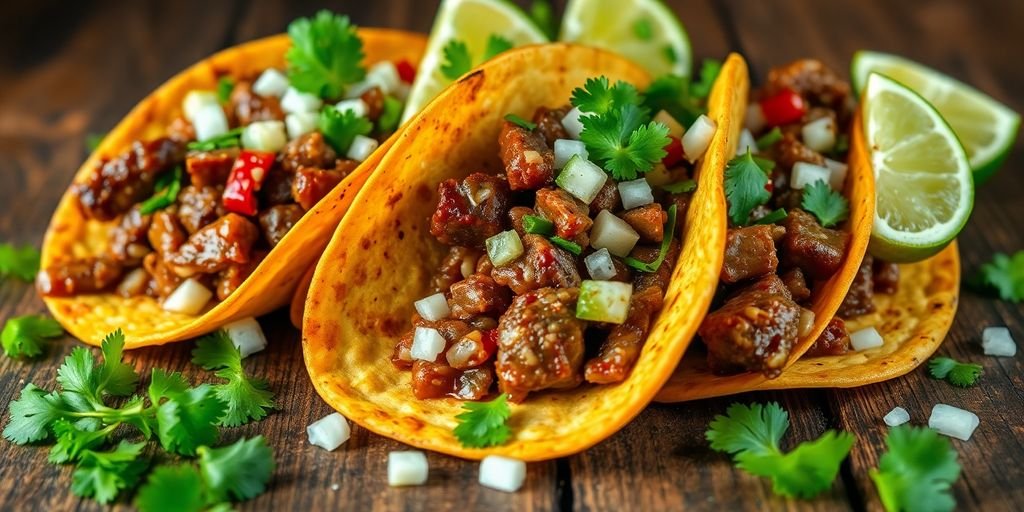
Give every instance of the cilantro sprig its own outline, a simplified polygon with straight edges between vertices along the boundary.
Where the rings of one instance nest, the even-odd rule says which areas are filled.
[[[510,429],[506,423],[511,414],[511,410],[508,404],[506,394],[501,394],[493,400],[486,402],[467,402],[462,405],[465,412],[455,416],[459,423],[454,430],[454,434],[464,447],[481,448],[505,444],[511,435]]]
[[[63,330],[59,323],[53,319],[42,315],[26,315],[8,319],[3,328],[0,338],[4,352],[8,357],[17,358],[21,357],[30,358],[43,354],[43,340],[49,338],[56,338],[63,335]]]
[[[899,426],[890,430],[885,441],[888,450],[880,459],[879,468],[871,471],[870,475],[877,488],[884,507],[889,511],[912,510],[951,511],[955,506],[955,501],[950,492],[951,485],[959,477],[960,471],[956,453],[948,440],[940,437],[936,431],[925,428]]]
[[[720,61],[710,59],[703,61],[697,80],[677,75],[666,75],[656,78],[649,86],[645,92],[643,105],[654,113],[664,110],[678,121],[686,126],[690,125],[701,115],[707,113],[706,102],[712,87],[721,69],[722,65]],[[669,45],[666,49],[674,55],[674,51]]]
[[[290,84],[300,91],[312,94],[322,98],[339,98],[347,86],[363,80],[366,72],[362,64],[364,57],[363,44],[358,35],[356,26],[352,25],[347,16],[340,16],[323,9],[312,18],[299,18],[288,25],[288,33],[292,44],[286,54],[287,71]]]
[[[18,248],[10,244],[0,243],[0,278],[14,277],[25,282],[32,282],[39,270],[41,256],[39,251],[33,247],[29,246],[25,246]]]
[[[955,386],[964,388],[974,386],[983,373],[983,368],[980,364],[968,363],[962,363],[954,359],[947,357],[936,357],[929,361],[929,374],[935,379],[944,380]]]
[[[770,160],[754,157],[749,149],[745,154],[736,156],[728,162],[724,174],[724,181],[725,191],[728,202],[728,215],[732,224],[739,226],[746,225],[754,208],[764,204],[770,199],[771,195],[767,188],[769,181],[769,174],[774,167],[774,162]]]
[[[224,149],[237,147],[241,147],[241,136],[243,131],[243,127],[237,127],[222,134],[203,141],[192,141],[187,144],[186,148],[191,151],[211,151],[219,149]]]
[[[971,281],[975,288],[984,291],[995,291],[1002,300],[1016,302],[1024,301],[1024,251],[1018,251],[1011,255],[1000,253],[994,254],[991,261],[983,264]]]
[[[318,122],[318,126],[326,141],[340,154],[345,154],[348,150],[357,135],[368,135],[373,127],[372,123],[366,118],[358,115],[352,110],[339,111],[336,107],[328,105],[321,110]]]
[[[831,189],[827,182],[819,180],[805,187],[803,192],[801,205],[803,209],[813,214],[824,228],[831,227],[848,218],[849,212],[849,201],[839,193]]]
[[[220,421],[222,425],[230,427],[238,426],[264,418],[275,406],[272,393],[265,380],[249,377],[243,369],[241,353],[224,330],[219,330],[198,340],[192,354],[192,362],[208,370],[217,370],[215,375],[227,381],[213,386],[214,393],[227,405],[227,409]]]

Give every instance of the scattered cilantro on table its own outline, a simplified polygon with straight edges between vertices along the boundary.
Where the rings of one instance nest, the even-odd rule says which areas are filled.
[[[371,122],[366,118],[349,109],[340,112],[336,107],[328,105],[321,110],[318,122],[318,127],[324,138],[339,154],[345,154],[348,150],[357,135],[366,135],[370,133],[373,127]]]
[[[971,281],[975,288],[983,291],[994,290],[1002,300],[1016,302],[1024,301],[1024,251],[1018,251],[1012,255],[1001,253],[996,253],[991,262],[984,263]]]
[[[764,204],[772,197],[767,188],[770,180],[769,175],[775,164],[770,160],[754,157],[749,149],[746,153],[735,157],[728,162],[724,174],[724,181],[725,191],[728,202],[728,213],[729,219],[734,225],[741,226],[748,224],[751,213],[755,208]]]
[[[805,187],[803,192],[801,205],[803,209],[814,215],[822,226],[827,228],[834,226],[848,217],[849,211],[849,201],[839,193],[831,189],[828,183],[819,180]]]
[[[944,380],[958,387],[970,387],[976,384],[983,372],[983,368],[980,364],[968,363],[962,363],[954,359],[947,357],[936,357],[929,361],[929,374],[936,379]]]
[[[289,82],[295,89],[324,98],[339,98],[347,86],[363,80],[366,74],[362,64],[364,57],[363,47],[355,26],[351,24],[347,16],[340,16],[323,9],[312,18],[299,18],[287,26],[292,45],[285,55]]]
[[[63,330],[59,323],[51,318],[40,315],[23,315],[25,316],[14,317],[7,320],[0,335],[0,340],[4,352],[8,357],[17,358],[21,357],[30,358],[43,354],[43,339],[61,337]]]
[[[12,245],[4,243],[0,243],[0,277],[6,278],[13,277],[28,283],[33,282],[40,266],[40,254],[38,250],[30,246],[25,246],[18,249]]]
[[[884,507],[889,511],[911,510],[952,511],[956,505],[950,491],[951,484],[959,477],[960,469],[956,453],[949,442],[932,429],[900,426],[890,430],[885,441],[888,449],[881,457],[878,469],[872,470],[870,474],[877,488]]]
[[[227,406],[227,410],[220,421],[223,426],[233,427],[260,420],[266,416],[269,410],[274,408],[273,394],[269,389],[266,380],[252,378],[246,375],[242,366],[242,355],[225,331],[219,330],[198,340],[195,348],[192,352],[192,362],[208,370],[217,370],[215,375],[227,381],[213,386],[214,392]]]
[[[481,448],[505,444],[512,433],[506,423],[511,414],[506,394],[501,394],[493,400],[485,402],[465,402],[463,406],[464,412],[456,416],[459,423],[454,430],[454,434],[464,447]]]

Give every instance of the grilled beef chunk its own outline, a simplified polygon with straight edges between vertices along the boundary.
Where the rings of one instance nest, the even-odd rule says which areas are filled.
[[[250,261],[252,245],[259,236],[259,230],[255,225],[244,217],[233,213],[229,213],[215,222],[208,225],[191,235],[181,248],[168,256],[168,261],[177,274],[183,277],[187,277],[196,273],[215,273],[225,270],[232,264],[244,264]]]
[[[842,355],[850,350],[850,338],[844,322],[841,318],[835,317],[827,325],[825,329],[805,354],[805,357],[814,357],[836,355]]]
[[[339,183],[344,178],[340,173],[311,167],[302,167],[295,173],[292,185],[292,195],[295,201],[307,211],[311,209]]]
[[[452,395],[457,398],[465,400],[481,400],[489,394],[490,388],[494,381],[494,374],[493,369],[486,367],[468,369],[461,372],[453,390]]]
[[[130,266],[138,265],[146,254],[151,250],[146,239],[152,217],[141,213],[139,207],[135,206],[122,216],[118,225],[112,230],[109,254],[112,259],[122,264]]]
[[[499,137],[500,156],[505,168],[509,187],[513,190],[537,190],[551,183],[554,176],[554,154],[545,141],[544,136],[537,132],[527,130],[516,124],[507,121],[503,124]]]
[[[577,386],[581,380],[580,370],[583,360],[585,323],[575,317],[575,305],[578,295],[578,288],[542,288],[516,297],[508,310],[500,319],[498,329],[496,371],[501,391],[507,393],[513,402],[521,402],[529,392],[551,388],[565,388]]]
[[[608,210],[613,213],[618,210],[620,206],[620,196],[617,184],[612,180],[607,180],[589,206],[590,214],[595,217],[603,210]]]
[[[787,171],[791,169],[796,162],[804,162],[819,165],[825,165],[825,159],[823,155],[805,146],[800,140],[798,135],[790,132],[785,132],[783,137],[773,148],[773,152],[782,171]]]
[[[680,243],[674,238],[670,243],[666,256],[659,268],[654,273],[642,272],[637,273],[634,280],[634,289],[639,291],[651,287],[657,287],[667,291],[675,265],[681,250]],[[631,256],[646,263],[653,262],[660,253],[660,247],[641,246],[636,248],[631,252]]]
[[[185,144],[196,139],[194,127],[189,121],[182,116],[178,116],[173,119],[169,125],[167,131],[168,137],[183,144]]]
[[[221,202],[223,191],[221,187],[206,186],[202,187],[191,185],[182,189],[178,197],[178,217],[182,225],[189,234],[193,233],[226,213]]]
[[[153,216],[152,222],[147,234],[150,246],[163,258],[166,259],[173,253],[177,251],[186,241],[188,237],[177,218],[172,209],[166,209],[156,212]]]
[[[36,288],[41,295],[49,297],[65,297],[79,294],[100,292],[110,289],[119,281],[123,273],[123,267],[118,263],[108,258],[84,258],[42,269],[38,274],[36,280]]]
[[[214,281],[218,300],[223,301],[240,286],[251,275],[266,256],[267,252],[262,251],[254,253],[247,263],[235,264],[229,264],[226,269],[218,273]]]
[[[487,317],[478,317],[490,320],[484,331],[474,326],[474,330],[464,335],[450,344],[444,355],[445,361],[455,369],[465,369],[478,367],[486,363],[495,352],[497,347],[496,341],[497,337],[497,322]]]
[[[511,295],[508,288],[497,284],[490,276],[479,274],[473,274],[463,280],[451,285],[449,302],[452,317],[465,320],[481,315],[498,316],[508,307],[511,300]]]
[[[653,319],[662,306],[664,292],[659,286],[652,286],[633,294],[631,298],[629,313],[625,321],[621,324],[614,326],[600,348],[598,355],[585,363],[584,375],[587,382],[602,384],[620,382],[627,377],[638,359]]]
[[[236,159],[240,152],[239,148],[229,148],[209,151],[191,152],[186,156],[186,172],[190,175],[191,184],[196,187],[217,186],[222,186],[226,183]]]
[[[588,206],[560,188],[544,188],[536,192],[536,210],[541,216],[555,224],[555,234],[564,239],[576,241],[579,235],[583,235],[583,241],[587,243],[586,234],[594,224],[589,215],[589,210]],[[583,242],[582,247],[588,244]]]
[[[311,167],[325,169],[334,168],[337,156],[336,152],[328,145],[320,132],[310,132],[290,141],[284,148],[279,156],[282,168],[290,172],[295,172],[304,167]]]
[[[581,281],[574,258],[571,254],[555,246],[547,239],[539,235],[529,234],[522,238],[524,253],[517,259],[503,266],[495,267],[490,274],[497,284],[510,287],[515,294],[520,295],[530,291],[546,287],[573,288],[578,287]]]
[[[252,83],[245,81],[240,81],[235,84],[230,95],[229,102],[231,110],[238,124],[243,126],[258,121],[282,121],[286,118],[278,98],[271,96],[262,96],[252,91]]]
[[[521,238],[527,234],[523,225],[523,218],[527,215],[537,216],[537,212],[530,207],[516,206],[510,209],[508,214],[511,226],[519,235]]]
[[[143,267],[150,276],[151,280],[150,287],[152,292],[158,297],[162,299],[167,297],[176,290],[183,280],[183,278],[177,275],[158,253],[153,252],[146,256],[143,261]]]
[[[434,293],[441,292],[448,295],[450,287],[457,282],[462,280],[477,272],[476,267],[480,258],[480,251],[460,246],[449,247],[449,253],[442,262],[437,273],[435,273],[432,281]]]
[[[293,204],[286,205],[278,205],[267,209],[260,213],[258,219],[264,238],[268,243],[272,247],[276,246],[284,237],[293,226],[301,219],[305,212],[299,205]]]
[[[503,231],[509,209],[509,193],[507,183],[501,178],[478,172],[468,176],[460,183],[453,179],[446,180],[439,185],[440,198],[436,210],[432,216],[430,232],[440,241],[448,245],[461,245],[483,249],[486,239]]]
[[[876,259],[873,265],[873,282],[875,293],[893,294],[898,291],[899,279],[899,266],[894,263]]]
[[[367,117],[371,122],[375,123],[382,113],[384,108],[385,96],[381,89],[378,87],[372,87],[364,92],[359,98],[367,105]]]
[[[783,224],[786,230],[783,240],[783,261],[789,266],[800,267],[811,279],[828,279],[838,270],[845,254],[849,240],[849,233],[822,227],[812,215],[797,209],[790,212]]]
[[[851,87],[840,75],[820,61],[815,59],[802,59],[772,69],[769,73],[766,88],[766,94],[771,95],[786,89],[792,90],[810,101],[812,105],[827,107],[839,113],[842,120],[848,119],[851,108]]]
[[[460,371],[446,364],[420,360],[415,360],[412,364],[412,387],[414,396],[419,399],[440,398],[454,392]]]
[[[783,228],[772,225],[756,225],[748,227],[729,229],[727,233],[724,260],[720,277],[723,283],[732,284],[748,279],[757,278],[776,271],[778,264],[778,259],[774,242]]]
[[[562,124],[561,121],[571,109],[568,107],[549,109],[545,107],[539,107],[535,112],[532,119],[533,123],[537,124],[537,130],[544,138],[549,147],[553,147],[555,141],[559,139],[569,139],[569,135]]]
[[[294,172],[288,171],[277,165],[270,169],[259,191],[259,204],[266,206],[271,206],[285,204],[293,203],[292,189],[293,181],[295,176]]]
[[[873,299],[874,295],[873,260],[870,255],[866,255],[837,313],[840,317],[849,319],[857,316],[874,312],[875,308]]]
[[[160,138],[149,141],[136,141],[130,149],[114,158],[101,161],[89,173],[83,182],[75,183],[72,187],[78,198],[81,209],[86,217],[106,221],[112,220],[152,194],[157,175],[171,167],[182,159],[184,147],[182,143],[168,138]]]
[[[657,243],[662,241],[664,237],[664,225],[668,218],[667,214],[659,203],[652,203],[647,205],[641,206],[624,212],[619,216],[625,221],[641,236],[641,240],[647,242]]]
[[[803,271],[798,268],[793,268],[780,275],[781,279],[790,293],[794,301],[798,303],[802,303],[810,298],[812,294],[805,277]]]

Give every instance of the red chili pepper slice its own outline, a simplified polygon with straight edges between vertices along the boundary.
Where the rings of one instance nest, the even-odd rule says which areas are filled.
[[[807,105],[803,98],[796,92],[786,89],[773,96],[762,99],[759,103],[763,113],[765,121],[768,126],[779,126],[799,121],[807,111]]]
[[[407,60],[402,60],[397,63],[396,66],[397,71],[400,78],[403,82],[410,84],[414,81],[416,74],[416,68]]]
[[[662,163],[666,168],[670,168],[680,163],[684,158],[684,150],[680,138],[672,136],[670,136],[670,142],[664,149],[667,154],[662,160]]]
[[[222,203],[227,210],[244,215],[255,215],[258,208],[256,194],[260,189],[275,160],[275,153],[247,150],[243,150],[235,160],[222,197]]]

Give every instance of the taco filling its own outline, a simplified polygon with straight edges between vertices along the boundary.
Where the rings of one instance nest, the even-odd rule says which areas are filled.
[[[134,141],[126,152],[100,160],[87,176],[71,186],[80,214],[93,222],[110,224],[105,250],[86,257],[59,261],[40,270],[36,287],[47,298],[113,292],[125,297],[146,295],[159,299],[165,310],[188,314],[199,314],[214,297],[222,301],[238,288],[297,221],[362,162],[396,129],[404,97],[415,71],[408,61],[380,62],[364,70],[361,39],[347,19],[324,12],[311,20],[299,19],[288,28],[292,46],[287,55],[288,70],[270,68],[245,76],[221,75],[217,90],[191,90],[180,105],[182,113],[160,137]],[[304,59],[322,49],[321,38],[329,42],[336,60],[330,64],[344,71],[344,80],[329,82],[316,81]]]

